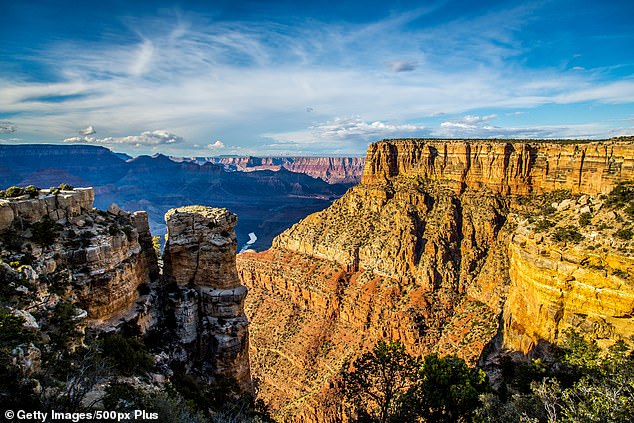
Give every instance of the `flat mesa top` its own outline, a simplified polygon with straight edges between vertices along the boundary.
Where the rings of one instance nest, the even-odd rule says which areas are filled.
[[[189,206],[184,206],[171,209],[165,214],[165,221],[170,220],[171,217],[176,214],[187,214],[198,215],[208,220],[218,222],[231,222],[236,216],[226,208],[217,208],[209,206],[195,205],[191,205]]]
[[[408,138],[384,139],[372,144],[387,143],[397,144],[414,143],[468,143],[507,144],[512,144],[516,143],[529,144],[578,144],[601,143],[634,143],[634,136],[620,136],[607,139],[520,139],[482,138],[457,138],[453,139],[449,138]]]

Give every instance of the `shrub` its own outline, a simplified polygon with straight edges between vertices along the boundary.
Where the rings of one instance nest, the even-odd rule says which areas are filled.
[[[131,226],[125,225],[127,226],[123,226],[121,230],[125,234],[128,241],[131,241],[132,239],[133,228]]]
[[[131,376],[140,372],[149,370],[153,364],[153,360],[143,343],[135,338],[127,337],[117,334],[104,337],[102,344],[104,356],[111,362],[116,369],[126,376]]]
[[[120,229],[118,225],[115,223],[114,223],[109,226],[108,231],[109,235],[114,236],[118,235],[120,233]]]
[[[630,182],[621,182],[615,187],[613,189],[607,196],[606,205],[610,206],[621,207],[634,203],[634,184]]]
[[[74,190],[74,187],[68,184],[64,183],[63,183],[59,185],[58,189],[61,190],[71,191]]]
[[[630,240],[634,237],[634,233],[631,229],[627,228],[623,228],[618,230],[617,230],[614,235],[615,236],[620,239],[625,240]]]
[[[585,212],[581,214],[579,220],[579,225],[582,227],[584,227],[591,223],[591,217],[592,217],[591,213],[587,212]]]
[[[556,225],[551,221],[547,219],[542,219],[535,223],[535,230],[539,232],[546,230]]]
[[[576,243],[580,242],[584,237],[580,234],[575,226],[570,225],[563,227],[556,228],[556,229],[552,236],[552,239],[557,242],[572,242]]]
[[[45,216],[41,221],[33,223],[31,227],[32,236],[32,240],[37,243],[43,246],[48,246],[52,245],[57,237],[58,232],[62,229],[61,225]]]
[[[12,186],[5,191],[5,197],[8,198],[13,198],[21,196],[25,194],[25,190],[23,188],[15,186]]]
[[[33,185],[29,185],[24,189],[25,193],[29,195],[31,199],[32,198],[37,198],[39,195],[40,188]]]

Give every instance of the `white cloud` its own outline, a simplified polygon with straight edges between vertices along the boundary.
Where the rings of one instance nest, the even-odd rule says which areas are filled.
[[[0,113],[14,113],[23,138],[51,142],[76,132],[75,122],[89,122],[106,134],[138,134],[145,128],[167,127],[181,136],[146,133],[134,136],[85,139],[89,134],[68,138],[67,142],[152,146],[173,149],[192,147],[181,138],[205,146],[212,131],[228,145],[262,151],[271,148],[306,148],[362,152],[367,141],[379,138],[429,135],[429,128],[404,123],[431,116],[465,114],[478,110],[513,110],[590,101],[619,104],[634,102],[634,79],[606,83],[597,72],[564,72],[553,68],[537,69],[525,67],[521,57],[527,47],[514,36],[534,11],[523,5],[467,20],[458,19],[417,30],[404,27],[423,12],[398,15],[369,24],[336,24],[313,21],[290,25],[261,22],[208,22],[205,17],[129,20],[130,33],[111,38],[104,33],[104,41],[55,45],[31,58],[52,71],[60,82],[31,83],[17,77],[0,76]],[[482,116],[481,121],[449,120],[438,131],[457,131],[482,130],[493,117]],[[70,99],[59,102],[45,101],[49,96],[66,96]],[[124,46],[120,38],[132,34],[137,38],[127,38]],[[364,118],[336,119],[352,115]]]
[[[266,146],[273,149],[285,149],[294,148],[303,149],[307,152],[313,152],[328,145],[330,151],[338,153],[351,153],[364,150],[369,142],[379,139],[411,137],[421,137],[429,133],[424,126],[412,124],[394,123],[388,123],[380,121],[366,121],[358,117],[351,118],[337,118],[331,121],[324,122],[313,125],[304,130],[279,133],[269,133],[262,135],[274,141]]]
[[[111,145],[118,145],[125,144],[139,147],[142,146],[152,146],[170,144],[181,143],[183,142],[183,138],[164,130],[156,130],[152,131],[145,131],[138,135],[119,137],[111,137],[99,138],[86,136],[82,137],[73,137],[64,139],[64,142],[69,143],[89,143]]]
[[[14,123],[7,121],[0,121],[0,133],[12,133],[16,131],[16,127]]]
[[[216,140],[214,143],[210,144],[207,145],[207,148],[210,149],[214,149],[216,150],[225,148],[225,146],[223,142],[219,140]]]
[[[96,131],[93,126],[89,126],[85,128],[80,130],[79,133],[80,135],[85,136],[91,135],[96,133]]]

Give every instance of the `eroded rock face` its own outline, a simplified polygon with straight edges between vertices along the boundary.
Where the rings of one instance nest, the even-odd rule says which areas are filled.
[[[605,348],[620,338],[630,343],[634,338],[634,240],[618,237],[619,232],[632,226],[632,221],[627,215],[610,210],[598,196],[583,196],[564,200],[555,204],[554,211],[546,216],[538,217],[531,223],[525,219],[518,226],[508,247],[510,286],[504,312],[504,347],[527,354],[544,344],[557,344],[566,329],[573,329],[589,336]],[[560,228],[574,228],[579,237],[557,238]],[[582,213],[587,220],[587,224],[577,226]]]
[[[235,261],[237,244],[234,227],[237,223],[237,216],[227,210],[200,206],[189,206],[170,210],[166,215],[168,234],[164,255],[164,276],[166,283],[175,286],[169,297],[168,313],[172,313],[182,357],[191,372],[208,382],[234,380],[241,392],[252,392],[248,351],[248,322],[243,310],[243,306],[247,291],[238,278]]]
[[[250,293],[246,308],[252,322],[252,371],[262,382],[259,393],[282,421],[336,421],[330,398],[341,365],[370,348],[379,339],[401,340],[411,354],[457,354],[473,364],[500,347],[526,352],[541,339],[556,343],[563,328],[574,327],[588,334],[599,333],[607,343],[628,335],[634,326],[629,295],[623,284],[632,284],[632,263],[611,249],[610,258],[602,258],[617,268],[610,276],[583,264],[590,250],[578,253],[572,248],[551,258],[530,247],[532,241],[544,243],[545,234],[533,241],[521,230],[541,206],[525,204],[556,190],[568,190],[567,198],[552,208],[568,213],[596,212],[595,204],[577,193],[595,194],[610,192],[619,181],[634,180],[634,143],[621,140],[573,143],[416,140],[398,140],[373,143],[368,150],[363,180],[327,209],[309,216],[276,238],[269,252],[240,254],[237,268]],[[591,244],[582,242],[577,249],[588,249]],[[631,244],[620,246],[631,255]],[[581,236],[592,238],[589,229]],[[558,215],[563,226],[567,217]],[[605,306],[605,300],[618,304]],[[593,225],[602,218],[593,217]]]
[[[71,191],[62,191],[57,194],[46,194],[42,195],[38,198],[29,198],[26,196],[12,200],[0,200],[0,231],[10,227],[14,224],[18,225],[29,224],[39,221],[46,217],[54,221],[67,220],[79,216],[83,213],[92,209],[94,200],[94,192],[92,188],[77,188]]]
[[[617,181],[634,179],[634,144],[630,141],[613,140],[571,143],[533,142],[494,142],[482,140],[396,140],[374,143],[368,149],[363,178],[363,183],[370,184],[400,175],[416,176],[439,181],[459,192],[467,187],[476,188],[486,187],[499,194],[537,194],[560,189],[570,189],[573,193],[582,192],[590,194],[610,191]]]
[[[3,200],[0,208],[12,211],[12,219],[4,229],[7,233],[4,238],[14,240],[2,246],[4,255],[11,261],[19,263],[30,261],[22,270],[29,280],[37,286],[43,298],[49,298],[49,288],[59,290],[64,286],[65,296],[87,312],[87,318],[97,324],[114,319],[134,308],[140,296],[139,287],[149,285],[158,275],[157,259],[151,247],[151,237],[146,214],[142,212],[113,214],[94,210],[91,205],[95,195],[92,188],[78,188],[52,195],[45,189],[38,198],[28,199]],[[36,237],[33,233],[37,224],[39,232],[49,232],[49,237]],[[132,313],[131,319],[138,317],[138,313]],[[149,250],[147,244],[148,238],[150,243]]]

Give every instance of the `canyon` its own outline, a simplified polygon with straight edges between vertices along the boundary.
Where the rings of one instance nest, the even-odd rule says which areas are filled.
[[[607,346],[618,339],[631,343],[634,307],[634,246],[630,235],[633,217],[625,210],[610,204],[610,193],[620,184],[634,182],[634,142],[630,139],[552,142],[542,141],[429,140],[386,140],[369,145],[362,181],[325,210],[308,216],[276,238],[268,252],[239,254],[237,263],[240,276],[250,292],[246,308],[251,320],[251,360],[253,377],[260,381],[259,396],[270,404],[276,418],[283,421],[336,421],[338,376],[344,366],[379,340],[400,340],[415,357],[429,353],[456,354],[470,363],[486,366],[509,354],[518,358],[545,353],[571,327]]]
[[[163,236],[167,230],[163,217],[168,210],[176,206],[188,204],[207,204],[227,208],[240,216],[240,222],[235,228],[240,246],[247,242],[249,232],[256,232],[258,240],[250,247],[262,251],[269,247],[273,238],[298,220],[329,205],[334,199],[338,198],[360,177],[363,160],[358,158],[324,158],[302,161],[298,158],[293,160],[300,166],[289,170],[278,165],[246,172],[232,170],[227,172],[222,166],[211,163],[212,157],[199,160],[171,159],[164,155],[129,157],[119,155],[104,147],[85,145],[28,145],[0,145],[0,185],[7,187],[13,185],[25,186],[30,184],[45,188],[65,183],[75,186],[93,186],[95,193],[95,207],[105,210],[112,202],[127,210],[146,210],[152,234]],[[330,183],[317,177],[322,174]],[[335,175],[345,183],[334,180]]]
[[[55,353],[46,341],[61,309],[70,309],[70,318],[65,324],[76,324],[84,338],[74,345],[64,345],[72,351],[94,337],[106,339],[109,335],[146,338],[160,336],[161,342],[156,347],[154,382],[146,382],[144,389],[160,389],[174,374],[174,369],[179,369],[205,386],[216,386],[235,396],[253,395],[248,354],[248,321],[242,308],[247,289],[239,283],[235,262],[237,243],[235,229],[238,217],[224,209],[199,206],[182,207],[168,211],[165,217],[168,228],[168,237],[163,258],[165,265],[161,276],[146,212],[126,212],[113,203],[106,211],[93,208],[94,192],[92,188],[74,188],[66,186],[58,189],[32,191],[28,194],[0,200],[0,244],[2,287],[2,308],[24,319],[38,334],[30,344],[20,345],[14,350],[19,357],[22,350],[38,357]],[[107,385],[106,379],[96,381]]]
[[[260,170],[271,170],[278,171],[283,168],[293,172],[305,174],[322,180],[330,184],[355,184],[359,182],[362,176],[365,158],[360,157],[265,157],[243,156],[245,157],[211,157],[203,160],[222,166],[227,170],[248,172]]]
[[[215,206],[175,206],[173,197],[164,217],[167,234],[161,274],[153,243],[149,215],[144,211],[129,212],[112,203],[104,211],[94,207],[95,189],[61,187],[0,200],[0,255],[13,312],[24,318],[24,325],[44,330],[61,302],[72,305],[72,318],[85,334],[131,334],[158,339],[152,387],[185,377],[200,390],[215,385],[234,395],[258,395],[278,421],[331,422],[340,419],[341,372],[356,358],[382,340],[400,341],[411,355],[454,354],[486,370],[494,383],[502,359],[520,360],[546,356],[570,328],[606,347],[619,340],[631,345],[634,338],[634,200],[622,194],[634,190],[634,140],[628,137],[599,141],[430,140],[426,139],[383,140],[369,145],[361,181],[322,211],[305,216],[272,240],[269,250],[236,254],[239,213]],[[125,178],[132,190],[152,192],[167,184],[182,186],[194,175],[209,182],[219,174],[216,197],[244,189],[214,164],[175,163],[164,156],[137,158]],[[304,177],[282,168],[275,174],[269,171],[226,173],[258,181],[249,190],[271,189],[271,201],[280,201],[295,185],[296,195],[332,192],[324,180],[304,189]],[[16,355],[37,357],[39,350],[33,345],[21,345]],[[122,161],[99,149],[113,165]],[[76,160],[78,168],[95,165]],[[159,162],[172,173],[156,170]]]

